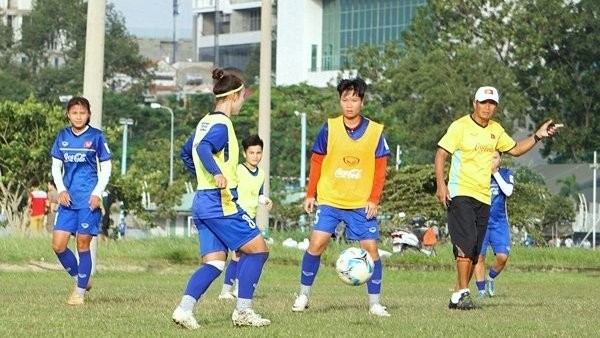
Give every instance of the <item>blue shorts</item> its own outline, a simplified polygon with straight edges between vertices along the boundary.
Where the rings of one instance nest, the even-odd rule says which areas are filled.
[[[228,252],[229,250],[236,251],[245,244],[260,234],[260,231],[252,218],[245,212],[240,210],[235,214],[218,218],[202,219],[195,218],[194,222],[199,234],[199,243],[201,256],[214,252],[223,251]]]
[[[481,247],[480,255],[485,257],[488,245],[492,248],[494,254],[503,254],[510,255],[510,231],[508,225],[490,226],[489,224]]]
[[[74,209],[66,208],[60,205],[56,214],[56,219],[54,227],[54,230],[59,230],[69,232],[74,235],[77,234],[85,234],[95,236],[97,235],[101,218],[101,209],[99,208],[92,211],[88,208],[78,209]]]
[[[349,240],[359,240],[379,239],[380,236],[376,217],[367,221],[365,208],[351,209],[342,209],[325,205],[318,205],[313,226],[313,230],[317,230],[333,234],[337,226],[340,222],[344,222],[346,226],[346,238]]]

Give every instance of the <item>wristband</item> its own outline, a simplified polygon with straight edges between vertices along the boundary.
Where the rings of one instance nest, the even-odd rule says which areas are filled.
[[[534,135],[533,135],[535,143],[539,142],[541,139],[535,132]]]

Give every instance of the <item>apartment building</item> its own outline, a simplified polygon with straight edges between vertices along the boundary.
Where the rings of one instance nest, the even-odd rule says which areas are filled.
[[[32,5],[33,0],[0,0],[0,19],[2,24],[12,29],[13,35],[13,41],[17,42],[21,40],[21,29],[23,22],[23,17],[27,15],[31,12],[33,4]]]
[[[222,66],[231,66],[244,69],[250,60],[252,53],[257,53],[260,45],[261,0],[193,0],[192,8],[193,16],[193,34],[194,49],[196,53],[196,61],[210,61]]]
[[[276,79],[277,85],[289,85],[304,82],[316,86],[325,86],[337,77],[346,60],[346,54],[349,48],[367,44],[381,46],[392,40],[401,41],[401,32],[408,27],[419,6],[425,5],[427,0],[279,0],[277,10],[278,21],[277,30]]]

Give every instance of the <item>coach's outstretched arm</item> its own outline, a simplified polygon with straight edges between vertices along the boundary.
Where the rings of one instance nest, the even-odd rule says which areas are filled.
[[[530,136],[518,142],[516,146],[509,151],[508,150],[508,154],[517,157],[524,154],[533,148],[537,142],[546,137],[551,137],[558,133],[558,129],[563,127],[563,124],[555,124],[552,120],[548,120],[534,133]]]

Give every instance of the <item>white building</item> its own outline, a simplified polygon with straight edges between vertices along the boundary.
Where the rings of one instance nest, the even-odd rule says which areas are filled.
[[[21,40],[21,29],[23,22],[23,17],[27,15],[31,12],[32,8],[32,0],[0,0],[0,20],[2,20],[2,24],[12,29],[13,35],[13,41],[17,42]]]
[[[401,32],[408,27],[418,7],[425,4],[426,0],[279,0],[277,4],[277,23],[276,85],[290,85],[305,82],[314,86],[325,86],[337,77],[346,60],[346,53],[349,48],[367,44],[381,46],[392,40],[401,41]]]
[[[193,0],[192,8],[193,14],[193,37],[195,56],[195,61],[214,62],[220,66],[230,66],[245,69],[253,53],[257,53],[260,45],[260,32],[261,0]]]

